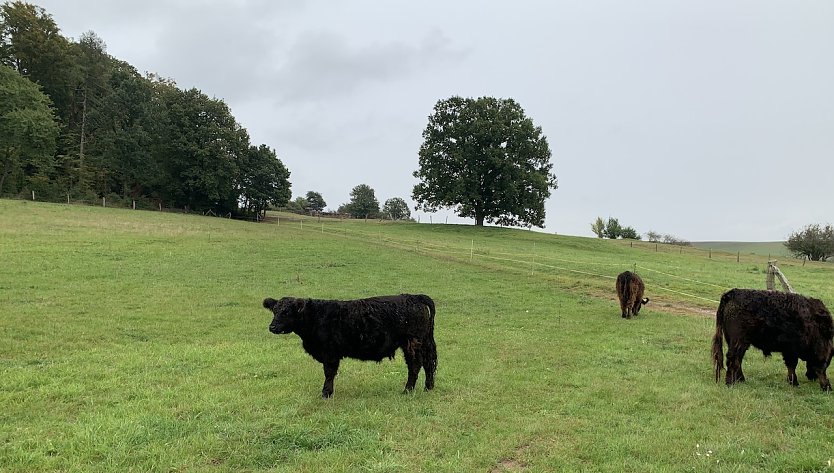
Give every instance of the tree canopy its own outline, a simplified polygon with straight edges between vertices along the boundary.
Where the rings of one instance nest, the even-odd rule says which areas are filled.
[[[398,197],[394,197],[385,201],[382,212],[385,217],[394,220],[398,220],[409,219],[411,216],[410,210],[404,199]]]
[[[51,172],[56,138],[59,132],[59,128],[52,111],[49,98],[34,84],[7,66],[0,65],[0,192],[2,192],[7,179],[11,175],[21,179]]]
[[[319,192],[312,191],[308,191],[305,197],[307,201],[309,209],[313,211],[320,212],[326,207],[326,203],[322,196]]]
[[[487,222],[503,225],[529,225],[543,227],[545,214],[544,202],[557,187],[556,177],[552,173],[551,152],[545,136],[515,100],[486,97],[475,99],[456,96],[437,102],[423,133],[423,143],[419,151],[419,169],[412,174],[421,181],[414,187],[412,195],[419,209],[435,211],[443,207],[453,208],[459,216],[474,218],[478,227]]]
[[[5,115],[1,140],[19,140],[25,128],[31,146],[40,146],[21,153],[20,145],[2,150],[2,165],[8,166],[0,193],[18,195],[37,189],[41,200],[65,200],[70,194],[85,201],[106,196],[157,203],[197,211],[213,210],[217,214],[262,214],[267,205],[284,205],[290,196],[289,171],[267,145],[253,146],[247,131],[238,123],[225,103],[196,89],[180,90],[174,81],[151,73],[140,75],[133,66],[108,54],[104,40],[91,31],[82,34],[77,42],[64,38],[51,16],[43,8],[19,1],[0,4],[0,64],[4,65],[3,82],[10,80],[12,71],[37,90],[36,83],[48,100],[32,99],[30,109],[43,110],[43,103],[54,105],[54,118],[41,111],[37,116],[21,111]],[[38,132],[33,128],[35,122],[45,124]],[[0,107],[13,103],[4,99]],[[49,128],[56,119],[57,127]]]
[[[829,224],[824,226],[817,224],[811,224],[798,231],[790,235],[785,243],[786,248],[796,257],[806,257],[812,261],[824,261],[834,254],[834,228]]]
[[[349,214],[355,218],[363,218],[376,217],[379,213],[379,203],[372,188],[366,184],[361,184],[354,187],[350,193],[351,199],[349,203],[345,204],[341,207],[341,211]]]
[[[599,216],[591,225],[591,230],[599,238],[603,238],[616,239],[620,238],[627,239],[640,240],[641,238],[640,234],[632,227],[622,227],[617,218],[610,217],[607,219],[603,219]]]

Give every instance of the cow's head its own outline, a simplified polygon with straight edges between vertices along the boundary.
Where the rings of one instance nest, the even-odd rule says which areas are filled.
[[[284,334],[292,332],[297,326],[301,318],[301,314],[305,308],[306,300],[289,297],[285,297],[277,301],[271,298],[266,298],[263,302],[263,306],[273,312],[273,319],[269,327],[270,332],[277,334]]]

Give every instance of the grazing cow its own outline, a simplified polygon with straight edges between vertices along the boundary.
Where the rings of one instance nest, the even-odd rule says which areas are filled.
[[[284,334],[294,332],[301,338],[304,350],[323,365],[325,377],[322,393],[323,398],[331,397],[334,390],[333,384],[342,357],[381,362],[385,358],[393,359],[397,349],[402,348],[408,369],[408,376],[404,391],[411,391],[415,386],[420,369],[424,369],[426,390],[433,389],[437,360],[436,346],[433,334],[434,328],[435,306],[433,300],[425,295],[402,294],[347,301],[306,299],[287,297],[277,300],[268,298],[263,301],[263,306],[273,312],[274,316],[269,328],[273,334]]]
[[[622,317],[627,318],[638,315],[642,305],[647,304],[649,299],[643,297],[645,288],[643,281],[637,274],[629,271],[626,271],[618,275],[616,282],[616,288],[621,307]]]
[[[731,385],[745,380],[742,368],[742,361],[746,351],[750,345],[762,350],[765,356],[770,356],[772,352],[781,352],[788,371],[787,382],[795,387],[799,385],[795,369],[799,359],[806,361],[806,377],[810,380],[818,379],[823,391],[831,391],[831,385],[826,375],[826,370],[831,361],[834,350],[832,343],[834,327],[830,313],[820,300],[796,294],[748,289],[732,289],[722,296],[716,315],[716,330],[712,344],[712,352],[716,383],[720,380],[720,375],[723,368],[723,349],[722,338],[726,340],[728,348],[726,358],[726,384]]]

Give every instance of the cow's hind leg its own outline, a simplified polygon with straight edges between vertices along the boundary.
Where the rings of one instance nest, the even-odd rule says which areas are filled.
[[[338,359],[337,361],[323,364],[325,379],[322,391],[322,398],[329,398],[333,395],[334,389],[334,380],[339,368],[339,363]]]
[[[434,388],[434,381],[437,364],[437,358],[436,345],[434,339],[429,337],[422,351],[422,364],[425,376],[425,389],[430,390]]]
[[[787,378],[787,382],[793,386],[798,386],[799,384],[796,372],[796,367],[798,363],[798,358],[795,354],[787,353],[782,353],[783,359],[788,371]]]
[[[408,341],[403,348],[404,356],[408,369],[408,376],[404,391],[405,392],[412,391],[415,387],[421,366],[421,356],[419,342],[418,340],[413,339]]]
[[[818,367],[816,364],[811,364],[810,361],[807,365],[807,369],[806,376],[811,380],[815,379],[819,379],[820,387],[825,391],[831,391],[832,389],[831,384],[826,374],[826,369]]]
[[[826,374],[825,370],[817,370],[820,385],[823,391],[831,391],[832,387],[830,382],[826,375]]]
[[[729,346],[727,354],[727,361],[726,384],[731,385],[737,382],[744,382],[745,378],[742,369],[742,364],[743,358],[750,344],[742,343],[735,343]]]

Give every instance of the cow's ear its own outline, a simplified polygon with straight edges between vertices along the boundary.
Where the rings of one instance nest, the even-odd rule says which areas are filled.
[[[308,299],[296,299],[295,302],[294,300],[297,313],[301,313],[306,307]]]
[[[273,310],[274,306],[278,303],[275,299],[271,298],[268,298],[264,299],[263,304],[264,308],[271,310]]]

